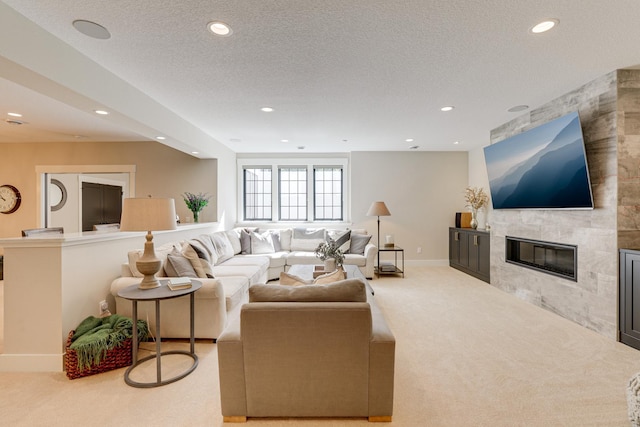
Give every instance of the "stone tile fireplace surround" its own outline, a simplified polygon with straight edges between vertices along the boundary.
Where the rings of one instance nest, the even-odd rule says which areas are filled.
[[[582,124],[595,208],[591,210],[496,210],[489,213],[491,228],[491,284],[503,290],[613,339],[617,339],[618,325],[617,315],[618,293],[618,248],[640,248],[640,185],[640,70],[616,70],[519,117],[491,131],[490,142],[497,142],[571,112],[578,110]],[[554,242],[576,246],[579,250],[576,281],[570,280],[508,263],[505,240],[508,235],[530,240]]]

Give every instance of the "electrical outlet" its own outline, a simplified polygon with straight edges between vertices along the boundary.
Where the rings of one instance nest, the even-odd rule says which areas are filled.
[[[417,247],[417,253],[420,254],[422,253],[422,249],[421,247]]]
[[[108,304],[106,300],[103,300],[99,302],[99,314],[100,316],[108,312],[109,311]]]

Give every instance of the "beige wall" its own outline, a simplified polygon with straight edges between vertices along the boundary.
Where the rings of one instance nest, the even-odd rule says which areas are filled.
[[[383,200],[391,212],[391,216],[380,218],[382,242],[387,234],[394,234],[395,244],[405,249],[405,259],[425,262],[448,262],[448,227],[453,226],[455,222],[455,212],[464,210],[464,190],[468,184],[468,156],[466,152],[354,152],[351,156],[351,214],[354,228],[365,227],[374,235],[373,241],[377,243],[377,217],[366,217],[366,212],[373,201]],[[417,247],[422,247],[422,253],[417,253]]]
[[[209,205],[201,212],[201,222],[218,222],[220,213],[235,220],[235,195],[229,203],[230,196],[228,186],[235,188],[235,174],[228,174],[222,189],[218,193],[218,159],[201,160],[156,142],[112,142],[108,143],[80,142],[65,143],[0,144],[0,156],[3,162],[0,172],[0,184],[11,184],[17,187],[21,193],[22,201],[21,207],[14,214],[0,215],[0,237],[19,237],[22,229],[39,227],[38,221],[37,182],[36,166],[51,165],[136,165],[136,196],[171,197],[175,199],[177,212],[180,217],[190,214],[180,195],[186,191],[194,193],[205,192],[213,196]],[[224,160],[227,169],[235,163],[235,157],[231,152]]]

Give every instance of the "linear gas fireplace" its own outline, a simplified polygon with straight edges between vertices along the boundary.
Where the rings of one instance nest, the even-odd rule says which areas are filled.
[[[506,236],[506,262],[522,266],[571,280],[577,281],[577,246],[512,237]]]

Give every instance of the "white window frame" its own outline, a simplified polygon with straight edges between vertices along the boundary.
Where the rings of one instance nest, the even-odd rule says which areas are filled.
[[[286,224],[292,226],[311,223],[318,226],[329,225],[338,227],[350,223],[350,208],[349,159],[344,157],[326,158],[304,157],[306,158],[237,158],[237,200],[238,224],[245,223],[249,224],[264,223],[266,221],[253,221],[244,219],[244,169],[253,167],[272,168],[272,220],[266,222]],[[343,221],[314,221],[314,187],[314,180],[313,171],[314,167],[341,167],[343,171]],[[279,221],[279,210],[278,167],[306,167],[308,175],[307,187],[307,221]]]

